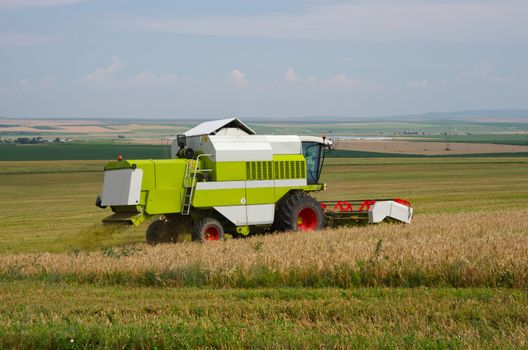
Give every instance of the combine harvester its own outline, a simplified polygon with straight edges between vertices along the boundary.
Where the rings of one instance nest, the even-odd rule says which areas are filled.
[[[171,148],[174,159],[150,160],[123,160],[121,156],[106,165],[102,193],[97,198],[96,205],[101,208],[111,207],[114,214],[104,219],[103,223],[124,223],[139,225],[148,217],[159,216],[147,229],[146,237],[147,243],[176,242],[180,233],[192,233],[192,241],[222,240],[225,232],[235,236],[245,236],[255,233],[296,230],[305,231],[320,229],[326,226],[350,225],[364,223],[378,223],[389,220],[411,223],[413,210],[408,202],[400,199],[327,201],[320,202],[308,194],[326,189],[326,184],[319,182],[326,151],[331,148],[331,142],[323,137],[304,136],[258,135],[238,119],[232,118],[203,123],[178,136]]]

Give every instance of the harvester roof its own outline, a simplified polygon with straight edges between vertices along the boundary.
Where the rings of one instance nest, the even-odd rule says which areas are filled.
[[[256,134],[253,130],[237,118],[230,118],[205,122],[204,122],[189,130],[184,133],[188,137],[192,136],[211,135],[215,135],[219,134],[226,135],[252,135]]]

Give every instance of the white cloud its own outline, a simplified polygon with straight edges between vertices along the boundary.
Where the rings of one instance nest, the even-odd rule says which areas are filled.
[[[408,88],[417,89],[425,89],[430,88],[448,86],[450,82],[446,79],[434,80],[423,79],[421,80],[416,80],[410,81],[406,84]]]
[[[528,30],[524,30],[528,21],[528,0],[470,1],[358,0],[352,3],[326,4],[318,4],[305,12],[232,17],[222,16],[166,18],[126,17],[110,19],[110,23],[122,29],[133,30],[216,36],[246,37],[293,38],[315,40],[356,40],[361,41],[376,40],[383,41],[406,40],[443,40],[488,42],[493,41],[510,41],[528,39]]]
[[[35,7],[58,6],[75,4],[87,1],[89,0],[0,0],[0,8],[14,8]]]
[[[492,63],[487,60],[482,60],[466,71],[463,72],[452,78],[448,79],[444,78],[439,80],[432,80],[428,79],[414,80],[408,82],[406,87],[413,89],[424,89],[449,86],[478,83],[476,84],[503,83],[510,83],[516,80],[514,77],[500,74],[496,71]]]
[[[514,80],[514,78],[510,76],[501,75],[495,71],[493,64],[487,60],[482,60],[469,70],[458,75],[456,81],[460,83],[465,83],[477,81],[487,81],[497,83],[510,82]]]
[[[9,86],[0,89],[1,92],[6,93],[28,93],[45,90],[53,86],[55,80],[50,77],[39,79],[35,79],[21,78],[17,81]]]
[[[381,85],[366,79],[362,79],[348,76],[343,73],[339,73],[327,78],[323,78],[311,77],[304,79],[298,77],[293,69],[289,68],[285,73],[285,81],[290,82],[294,81],[299,82],[305,85],[313,88],[334,89],[342,89],[365,88],[373,88],[380,87]]]
[[[363,83],[359,80],[354,78],[347,77],[344,73],[340,73],[327,79],[319,81],[319,84],[324,88],[351,88],[360,86]]]
[[[55,42],[61,38],[61,36],[44,35],[29,33],[8,32],[6,33],[0,33],[0,48],[18,47],[29,46],[44,45],[49,44]]]
[[[288,82],[295,82],[299,81],[299,78],[298,78],[294,69],[290,67],[291,68],[287,68],[284,74],[284,80]]]
[[[152,88],[173,86],[179,84],[183,84],[187,86],[196,82],[194,78],[173,73],[155,73],[148,70],[146,70],[137,74],[136,74],[129,78],[115,79],[114,84],[120,87]]]
[[[234,84],[239,87],[244,86],[248,84],[248,81],[244,72],[243,72],[238,69],[233,69],[230,73],[230,77]]]
[[[82,82],[89,83],[94,83],[103,84],[107,87],[118,88],[153,88],[165,86],[174,85],[178,83],[191,84],[195,82],[194,78],[188,76],[171,73],[155,73],[148,69],[133,75],[125,76],[121,74],[117,77],[116,73],[125,69],[126,63],[122,61],[116,56],[114,56],[111,63],[107,66],[98,68],[81,79]]]
[[[180,80],[179,75],[175,74],[158,73],[154,73],[149,70],[145,71],[137,74],[138,75],[133,76],[131,80],[140,83],[169,83],[174,82]]]
[[[95,69],[94,71],[84,77],[81,81],[90,82],[100,81],[113,76],[117,72],[123,69],[127,65],[121,61],[118,56],[112,56],[112,63],[108,66]]]

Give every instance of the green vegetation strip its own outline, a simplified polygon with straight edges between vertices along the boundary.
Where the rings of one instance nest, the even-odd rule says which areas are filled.
[[[0,347],[25,349],[146,348],[301,348],[384,348],[389,349],[412,348],[516,348],[526,346],[528,339],[528,297],[525,291],[491,289],[387,289],[383,288],[361,289],[264,289],[252,290],[228,289],[221,290],[197,289],[103,287],[72,284],[54,284],[35,282],[0,283]]]
[[[169,146],[155,145],[147,145],[116,143],[97,143],[80,143],[58,144],[54,143],[38,145],[16,145],[8,144],[0,145],[0,161],[18,161],[51,160],[82,160],[116,159],[119,154],[128,159],[153,159],[168,158],[170,154]]]

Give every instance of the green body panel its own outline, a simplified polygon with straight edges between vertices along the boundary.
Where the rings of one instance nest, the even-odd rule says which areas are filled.
[[[277,202],[288,193],[291,189],[288,187],[277,187],[279,188],[274,188],[274,193],[276,201]]]
[[[212,180],[217,181],[239,181],[246,180],[246,162],[216,162],[213,168],[213,176]]]
[[[150,215],[158,214],[173,213],[178,213],[181,211],[182,195],[183,192],[181,188],[179,189],[151,190],[148,194],[148,199],[145,208],[146,213]]]
[[[154,165],[154,181],[155,187],[150,189],[145,186],[145,180],[142,185],[142,191],[148,191],[147,200],[145,208],[146,213],[151,215],[156,214],[173,213],[177,213],[181,211],[181,207],[183,192],[183,186],[186,164],[185,160],[157,160],[152,162]]]
[[[250,205],[259,204],[270,204],[276,202],[274,187],[266,187],[262,188],[246,188],[246,204]]]
[[[193,202],[193,206],[199,208],[205,208],[217,206],[228,206],[241,205],[246,192],[245,188],[237,188],[233,189],[226,189],[204,190],[196,190],[194,195]]]

